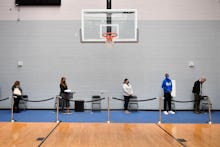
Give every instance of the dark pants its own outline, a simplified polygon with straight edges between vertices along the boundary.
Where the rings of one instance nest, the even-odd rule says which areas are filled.
[[[19,112],[19,104],[21,97],[22,96],[15,96],[18,98],[14,98],[14,105],[13,106],[14,112]]]
[[[201,96],[198,94],[194,94],[194,102],[195,100],[194,105],[194,110],[195,112],[199,112],[200,110],[200,102]]]
[[[62,107],[62,112],[64,112],[64,108],[67,108],[67,111],[69,111],[70,101],[67,97],[67,93],[63,92],[65,93],[60,93],[60,96],[63,98],[59,100],[59,106]]]
[[[128,106],[130,99],[132,96],[124,96],[124,110],[128,110]]]
[[[164,111],[171,111],[171,97],[172,99],[171,93],[164,93]],[[168,105],[168,110],[167,108]]]
[[[63,107],[61,108],[68,107],[70,106],[70,102],[68,98],[66,98],[67,94],[66,93],[62,93],[59,95],[63,98],[61,99],[60,100],[60,105]]]

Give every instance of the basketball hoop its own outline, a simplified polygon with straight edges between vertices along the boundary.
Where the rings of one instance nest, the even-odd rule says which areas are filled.
[[[118,36],[117,33],[111,32],[107,32],[102,35],[102,36],[106,38],[106,43],[108,47],[111,47],[114,42],[114,40],[113,39]]]

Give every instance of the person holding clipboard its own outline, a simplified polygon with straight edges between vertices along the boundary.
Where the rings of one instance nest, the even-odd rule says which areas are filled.
[[[62,97],[61,101],[62,113],[67,113],[71,113],[69,107],[70,107],[70,103],[68,98],[65,96],[67,96],[67,92],[65,92],[69,89],[68,88],[66,81],[66,78],[64,77],[62,77],[60,83],[60,96]],[[64,111],[64,107],[67,109],[66,112]]]

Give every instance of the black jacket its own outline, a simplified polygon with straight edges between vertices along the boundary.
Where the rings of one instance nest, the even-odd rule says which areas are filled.
[[[194,82],[194,84],[192,92],[196,94],[200,94],[200,84],[201,84],[199,80],[198,80]]]
[[[68,89],[68,87],[60,84],[60,96],[61,94],[62,93],[66,93],[64,91]]]

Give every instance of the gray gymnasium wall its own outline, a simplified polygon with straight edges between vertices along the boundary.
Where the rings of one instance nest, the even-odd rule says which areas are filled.
[[[59,92],[59,84],[61,75],[67,77],[67,82],[71,90],[76,91],[74,99],[79,99],[90,100],[92,95],[96,95],[102,93],[102,97],[117,97],[122,98],[121,92],[123,79],[128,78],[133,86],[136,95],[141,99],[158,97],[162,95],[161,84],[165,72],[170,73],[171,78],[176,80],[177,86],[177,100],[192,100],[193,96],[191,92],[193,82],[202,75],[206,76],[208,80],[204,85],[204,93],[210,96],[213,104],[213,109],[220,109],[219,93],[220,73],[219,65],[220,63],[220,21],[170,21],[166,20],[162,21],[139,21],[139,43],[120,43],[114,44],[112,48],[107,48],[105,44],[101,43],[80,43],[80,37],[79,33],[80,25],[80,21],[48,21],[0,21],[0,98],[11,96],[11,86],[15,80],[20,80],[25,94],[29,95],[29,98],[37,100],[56,96]],[[32,109],[39,108],[54,108],[54,100],[42,103],[29,103],[28,107]],[[158,109],[158,101],[158,100],[140,103],[140,109]],[[119,109],[123,108],[123,103],[119,101],[111,100],[111,109]],[[188,103],[186,104],[176,104],[177,109],[192,109],[193,104]],[[0,108],[10,108],[10,101],[5,101],[0,103]],[[188,68],[188,61],[194,61],[195,68]],[[102,101],[102,107],[104,110],[107,106],[106,101]],[[23,67],[17,67],[18,61],[23,61]],[[86,104],[85,108],[90,109],[92,104]]]

